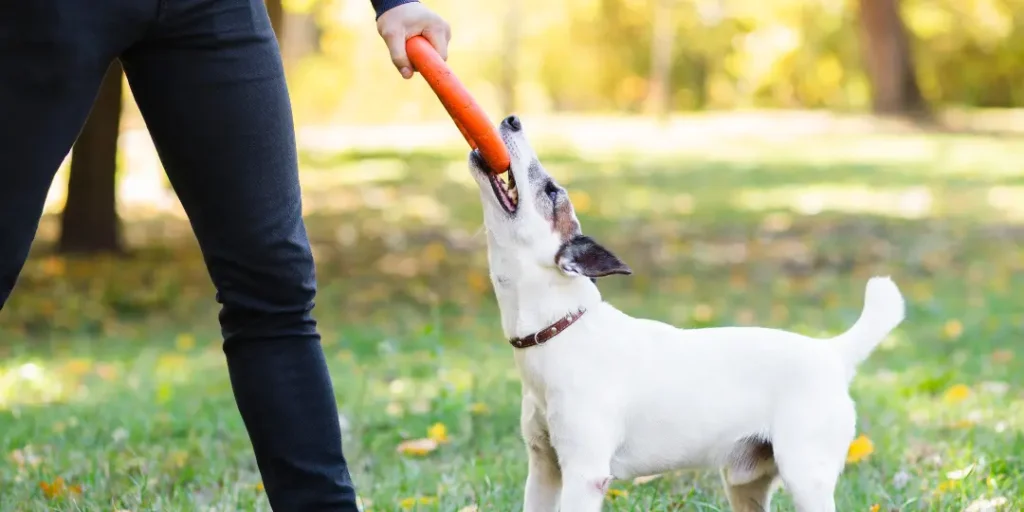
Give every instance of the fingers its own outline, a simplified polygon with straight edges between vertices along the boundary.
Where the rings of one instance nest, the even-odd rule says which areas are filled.
[[[407,55],[405,46],[406,40],[405,30],[400,28],[396,30],[388,30],[381,34],[388,48],[392,62],[403,78],[408,79],[413,76],[413,72],[412,67]]]
[[[438,30],[438,27],[434,26],[430,26],[423,30],[422,34],[431,44],[443,60],[447,60],[448,43],[450,39],[450,32],[444,29]]]

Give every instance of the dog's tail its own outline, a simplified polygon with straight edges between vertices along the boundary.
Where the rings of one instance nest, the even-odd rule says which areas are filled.
[[[905,302],[895,283],[888,277],[872,277],[867,283],[865,293],[864,305],[860,316],[851,328],[832,340],[836,345],[848,367],[850,379],[852,378],[858,365],[867,359],[881,341],[905,319]]]

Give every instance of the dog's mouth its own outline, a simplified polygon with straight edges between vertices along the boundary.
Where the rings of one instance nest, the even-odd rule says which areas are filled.
[[[472,157],[477,167],[486,174],[496,198],[506,212],[511,215],[517,211],[519,200],[519,192],[516,186],[515,177],[511,170],[501,174],[494,174],[488,171],[489,167],[477,150],[473,150]]]

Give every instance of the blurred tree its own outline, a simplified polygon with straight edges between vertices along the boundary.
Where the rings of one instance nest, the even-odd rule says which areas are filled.
[[[666,120],[671,108],[669,98],[673,60],[672,50],[674,45],[676,24],[674,20],[674,0],[655,0],[652,21],[652,30],[650,62],[650,74],[645,108],[649,115],[655,116],[661,120]]]
[[[516,98],[516,84],[519,67],[520,32],[522,24],[521,17],[521,0],[507,0],[507,10],[502,31],[502,43],[503,49],[501,63],[500,97],[501,111],[507,113],[514,113],[517,107]]]
[[[120,234],[120,224],[116,209],[116,168],[117,146],[122,106],[122,69],[119,61],[115,59],[107,70],[91,112],[72,150],[66,203],[61,217],[61,232],[58,244],[58,251],[64,253],[82,253],[119,252],[123,249]]]
[[[880,114],[921,115],[927,113],[927,106],[918,84],[908,32],[901,15],[898,0],[859,0],[860,12],[860,38],[866,73],[871,84],[873,110]]]

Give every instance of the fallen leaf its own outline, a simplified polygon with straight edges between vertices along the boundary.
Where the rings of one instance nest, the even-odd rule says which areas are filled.
[[[187,351],[191,350],[196,346],[196,340],[194,335],[187,333],[182,333],[177,336],[175,342],[176,346],[179,351]]]
[[[467,276],[467,280],[470,288],[478,293],[482,293],[488,291],[490,287],[490,284],[487,277],[478,272],[470,272]]]
[[[570,192],[569,193],[569,197],[574,209],[577,213],[585,213],[590,210],[591,200],[590,196],[587,192],[580,190],[575,190]]]
[[[15,449],[10,453],[9,457],[20,469],[26,466],[34,467],[38,466],[42,459],[34,453],[31,446],[27,446],[21,449]]]
[[[447,430],[446,426],[442,423],[438,422],[431,426],[428,430],[428,438],[438,443],[444,443],[449,441]]]
[[[855,463],[864,460],[874,451],[874,447],[873,443],[869,438],[862,434],[852,441],[848,449],[847,462],[850,463]]]
[[[975,468],[976,465],[972,463],[968,466],[957,470],[951,471],[946,474],[947,478],[951,480],[961,480],[965,478],[971,474]]]
[[[75,496],[80,495],[82,491],[81,486],[77,485],[68,486],[62,477],[58,477],[52,482],[40,482],[39,486],[45,496],[49,499],[55,499],[67,496]]]
[[[964,512],[995,512],[1008,503],[1007,497],[995,497],[990,499],[980,498],[971,502],[964,510]]]
[[[435,451],[438,447],[438,442],[429,438],[419,439],[403,441],[397,447],[397,452],[404,455],[423,456]]]
[[[991,356],[993,362],[1000,364],[1004,364],[1010,362],[1014,357],[1014,352],[1010,350],[1006,349],[1001,349],[993,352]]]
[[[963,331],[963,325],[959,320],[955,319],[951,319],[946,322],[943,329],[943,332],[947,339],[958,339],[962,335]]]
[[[661,474],[656,474],[654,475],[640,476],[633,479],[632,483],[635,485],[641,485],[652,481],[661,477]]]
[[[712,308],[706,304],[698,304],[694,309],[693,313],[693,317],[695,321],[700,322],[708,322],[712,317],[714,313]]]
[[[399,507],[406,509],[410,509],[418,505],[430,505],[436,503],[437,497],[425,496],[423,497],[415,497],[405,498],[399,501]]]
[[[403,407],[400,403],[396,402],[390,402],[385,409],[386,414],[390,416],[401,416],[404,411]]]
[[[956,384],[947,389],[942,399],[948,403],[955,403],[960,402],[966,399],[971,395],[971,391],[969,387],[963,384]]]
[[[627,497],[628,496],[628,492],[624,490],[616,489],[609,489],[605,495],[610,498]]]

